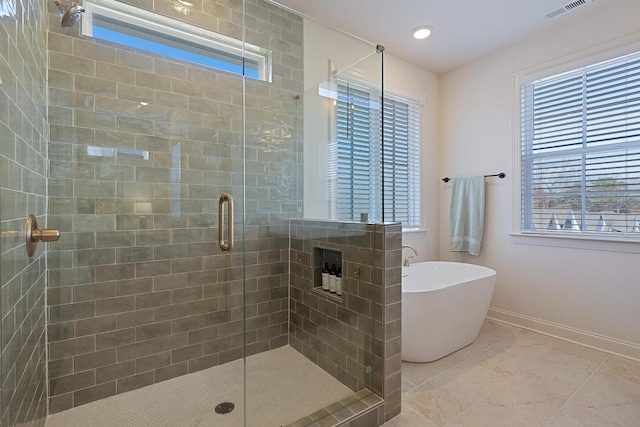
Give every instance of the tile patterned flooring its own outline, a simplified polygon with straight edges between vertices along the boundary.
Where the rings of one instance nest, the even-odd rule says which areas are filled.
[[[621,426],[640,427],[640,362],[634,361],[491,320],[487,318],[477,340],[472,344],[452,354],[434,362],[422,364],[402,362],[402,414],[386,423],[383,427],[525,426],[564,427],[581,426]]]

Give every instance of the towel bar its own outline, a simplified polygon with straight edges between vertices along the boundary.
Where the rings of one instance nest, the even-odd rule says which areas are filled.
[[[502,173],[488,175],[484,175],[485,178],[490,177],[496,177],[501,178],[499,179],[505,178],[506,174],[501,172]],[[452,179],[448,177],[446,177],[441,180],[445,182],[446,183],[448,182]]]

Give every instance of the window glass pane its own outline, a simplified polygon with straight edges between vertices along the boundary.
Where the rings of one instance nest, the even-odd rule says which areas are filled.
[[[582,144],[582,79],[580,75],[563,76],[559,81],[545,82],[535,86],[531,94],[526,100],[529,104],[523,115],[523,120],[527,127],[527,131],[531,132],[531,144],[534,151],[540,152],[572,148]]]
[[[123,3],[104,0],[85,1],[86,14],[82,22],[82,34],[88,36],[181,60],[253,78],[270,81],[271,77],[271,51],[201,28]]]
[[[587,86],[585,91],[587,118],[586,137],[588,145],[597,145],[638,140],[640,132],[640,57],[611,63],[586,72]]]
[[[640,53],[617,59],[521,86],[522,115],[521,120],[522,145],[522,230],[532,230],[609,233],[640,233],[640,113]]]

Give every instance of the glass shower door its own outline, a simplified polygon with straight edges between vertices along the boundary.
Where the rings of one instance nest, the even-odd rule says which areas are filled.
[[[256,227],[248,237],[244,230],[244,181],[243,76],[129,45],[81,35],[79,27],[63,28],[52,18],[49,35],[49,137],[48,226],[62,231],[60,241],[48,244],[48,315],[50,410],[52,414],[132,391],[143,400],[124,399],[124,412],[108,410],[112,425],[183,425],[191,420],[233,426],[244,426],[245,292],[244,247],[260,250],[252,240],[265,230]],[[217,28],[214,10],[175,9],[170,2],[156,2],[151,14],[155,24],[197,32],[205,28],[242,41],[241,27]],[[129,4],[101,1],[101,10],[111,31],[124,31],[108,14]],[[230,17],[242,14],[242,4],[218,2],[215,13]],[[230,198],[219,200],[225,192],[234,198],[232,221]],[[195,16],[203,17],[198,26],[187,23]],[[223,234],[219,235],[221,210]],[[125,421],[120,416],[134,417]]]
[[[245,39],[247,43],[271,49],[269,75],[268,82],[245,76],[244,85],[244,149],[245,185],[244,210],[245,302],[245,334],[246,426],[276,426],[285,425],[307,414],[296,415],[299,405],[299,397],[287,383],[296,377],[291,369],[300,355],[289,346],[289,220],[298,216],[299,193],[301,189],[298,158],[299,153],[298,108],[303,76],[302,18],[262,0],[245,0]]]

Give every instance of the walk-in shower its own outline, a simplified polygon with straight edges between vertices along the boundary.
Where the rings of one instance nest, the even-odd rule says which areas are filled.
[[[53,425],[162,425],[276,426],[344,423],[365,411],[376,423],[399,410],[399,329],[388,325],[399,323],[399,281],[400,233],[398,224],[339,222],[324,214],[336,208],[330,164],[335,152],[338,107],[337,88],[345,82],[371,86],[372,99],[366,114],[380,115],[382,51],[360,41],[359,53],[339,46],[308,52],[323,36],[319,25],[264,0],[193,2],[125,2],[90,0],[79,5],[29,3],[28,25],[4,9],[4,19],[23,31],[12,31],[4,24],[0,67],[2,106],[0,110],[0,193],[2,321],[2,426],[41,425],[48,410]],[[24,248],[25,221],[32,212],[41,227],[60,230],[60,240],[38,245],[30,258]],[[329,260],[342,268],[343,295],[327,293],[321,288],[321,268]],[[395,280],[393,291],[383,288]]]

